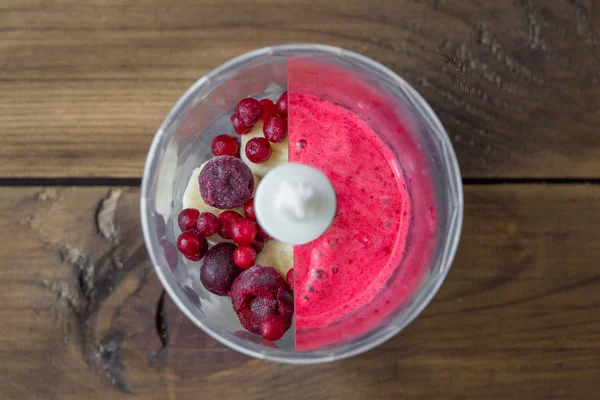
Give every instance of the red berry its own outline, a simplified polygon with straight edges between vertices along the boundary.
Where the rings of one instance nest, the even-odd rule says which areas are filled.
[[[204,255],[208,249],[208,243],[206,239],[199,235],[197,230],[193,229],[192,230],[188,230],[180,234],[177,240],[177,247],[180,252],[187,258],[193,261],[197,261],[201,259]]]
[[[240,214],[234,211],[225,211],[219,215],[218,220],[218,227],[217,231],[220,236],[226,239],[231,239],[232,224],[243,217]]]
[[[266,121],[263,127],[263,131],[265,138],[274,143],[279,143],[284,141],[287,137],[287,120],[279,115],[274,115]]]
[[[253,266],[256,261],[256,257],[257,253],[251,246],[243,245],[245,246],[240,246],[236,248],[233,254],[233,259],[235,264],[239,267],[244,269]]]
[[[284,334],[289,327],[289,325],[280,316],[274,315],[270,315],[263,319],[260,324],[260,333],[263,338],[270,341],[276,341],[280,339]]]
[[[262,105],[263,109],[263,113],[259,120],[263,122],[264,122],[270,117],[276,113],[276,108],[274,103],[269,99],[263,99],[258,102]]]
[[[215,156],[227,155],[237,157],[239,153],[240,148],[240,144],[237,138],[225,135],[219,135],[213,139],[211,147],[212,153]]]
[[[276,107],[278,114],[284,117],[288,117],[288,95],[286,90],[279,98],[276,103]]]
[[[269,240],[272,238],[260,227],[261,226],[257,224],[257,236],[259,236],[265,240]]]
[[[247,219],[242,218],[233,222],[231,232],[231,237],[237,244],[242,245],[250,245],[253,241],[257,234],[257,229],[255,223]]]
[[[214,157],[204,164],[198,177],[199,191],[202,198],[207,205],[223,210],[231,209],[242,206],[245,202],[251,198],[255,185],[252,170],[241,160],[235,157],[229,156]]]
[[[294,290],[295,277],[294,268],[292,268],[287,272],[286,276],[286,280],[289,286],[292,291]]]
[[[294,310],[293,295],[284,279],[276,269],[270,266],[256,265],[242,271],[233,284],[229,293],[232,305],[243,327],[253,333],[260,334],[260,324],[268,315],[276,315],[282,318],[289,328]]]
[[[256,218],[254,206],[253,198],[252,198],[246,202],[243,206],[243,211],[246,217],[252,221],[256,221],[257,219]]]
[[[255,125],[263,113],[263,107],[257,99],[251,98],[246,98],[239,101],[235,109],[235,113],[242,123],[247,126],[251,126]]]
[[[233,260],[233,253],[237,247],[232,243],[218,243],[210,248],[207,252],[200,268],[200,280],[206,289],[212,293],[222,296],[227,296],[233,283],[237,277],[243,270],[236,266]]]
[[[197,219],[199,215],[199,210],[191,208],[186,208],[181,211],[178,216],[178,224],[182,232],[192,229],[196,228]]]
[[[202,212],[198,217],[197,221],[196,228],[201,236],[208,237],[214,235],[216,232],[217,234],[219,218],[210,212]]]
[[[265,162],[270,158],[272,151],[269,142],[266,138],[260,137],[256,137],[247,142],[245,149],[245,153],[247,157],[251,162],[256,163],[261,163]]]
[[[230,117],[230,118],[236,133],[241,135],[249,133],[252,130],[253,126],[248,126],[243,123],[236,114],[235,114]]]
[[[264,239],[257,234],[256,236],[250,245],[256,252],[258,254],[263,250],[264,246]]]

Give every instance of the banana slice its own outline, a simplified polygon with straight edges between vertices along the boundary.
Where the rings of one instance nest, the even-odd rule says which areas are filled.
[[[267,240],[262,251],[258,254],[256,262],[257,265],[272,266],[278,270],[285,279],[287,272],[294,266],[293,255],[293,245],[275,240]]]
[[[287,137],[282,143],[271,143],[272,155],[266,162],[259,164],[253,163],[246,157],[245,150],[246,143],[250,140],[257,137],[264,137],[263,130],[263,126],[262,122],[258,122],[249,134],[241,135],[241,158],[244,163],[249,166],[254,174],[263,177],[270,170],[278,166],[288,162],[288,141]]]
[[[199,167],[195,169],[192,173],[187,186],[184,192],[182,200],[182,209],[189,208],[194,208],[200,211],[200,213],[205,212],[210,212],[218,216],[226,210],[221,210],[206,204],[201,195],[200,192],[198,177],[203,167],[207,163],[205,162]],[[207,238],[207,239],[210,244],[214,244],[222,242],[234,243],[232,240],[222,238],[217,234],[214,235]],[[255,174],[254,177],[254,186],[255,190],[258,185],[259,179]],[[243,207],[232,209],[243,215]]]

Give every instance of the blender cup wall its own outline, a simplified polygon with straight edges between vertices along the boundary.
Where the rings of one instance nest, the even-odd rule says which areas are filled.
[[[143,178],[141,208],[143,229],[147,246],[158,275],[169,294],[182,311],[197,325],[217,340],[237,350],[254,357],[293,363],[310,363],[330,361],[364,352],[392,336],[413,320],[431,299],[444,279],[457,246],[462,218],[462,190],[456,158],[443,128],[423,99],[405,82],[388,69],[362,56],[332,47],[316,45],[286,45],[256,50],[228,62],[197,82],[177,103],[158,131],[149,153]],[[256,335],[238,333],[242,330],[228,298],[209,294],[198,281],[199,263],[187,263],[180,256],[175,267],[173,260],[176,249],[164,242],[174,243],[179,232],[176,219],[181,207],[181,198],[192,170],[210,157],[210,142],[216,135],[231,131],[229,116],[238,99],[250,96],[276,98],[289,84],[289,90],[313,93],[350,109],[362,117],[399,157],[398,167],[405,177],[413,204],[413,219],[403,261],[387,286],[371,303],[350,317],[327,328],[299,333],[298,337],[293,337],[293,326],[277,344],[278,348],[269,347]],[[408,290],[407,285],[417,287],[409,301],[386,308],[385,304],[393,303],[399,290]],[[425,273],[420,276],[407,276],[405,265],[425,265]],[[165,238],[159,237],[161,229],[158,214],[164,217],[167,226]]]

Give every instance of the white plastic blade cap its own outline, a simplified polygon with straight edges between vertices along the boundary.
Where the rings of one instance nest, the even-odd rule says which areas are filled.
[[[275,239],[292,244],[303,244],[311,241],[322,235],[331,224],[336,213],[337,203],[335,191],[328,178],[319,170],[303,164],[288,163],[277,167],[267,173],[258,186],[254,199],[254,207],[258,222],[268,235]]]

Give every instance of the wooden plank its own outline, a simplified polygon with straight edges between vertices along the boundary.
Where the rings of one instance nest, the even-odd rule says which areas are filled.
[[[335,1],[325,2],[268,0],[252,2],[174,0],[167,5],[160,1],[98,0],[84,3],[72,0],[8,0],[0,4],[0,141],[0,177],[140,177],[146,150],[159,123],[184,90],[205,73],[230,58],[254,48],[280,43],[321,42],[348,48],[378,60],[403,76],[421,92],[440,116],[454,142],[465,177],[567,177],[596,178],[600,176],[598,158],[600,115],[599,69],[600,45],[594,27],[600,24],[600,9],[590,2],[553,0],[479,2],[401,1]]]
[[[120,82],[116,81],[64,82],[0,82],[0,106],[7,111],[0,115],[0,133],[6,140],[0,150],[0,159],[7,176],[26,177],[69,177],[73,176],[86,177],[114,176],[119,177],[140,177],[153,134],[178,97],[183,94],[184,88],[174,88],[167,82]]]
[[[298,367],[253,360],[221,346],[186,319],[163,292],[147,258],[138,222],[139,190],[134,188],[5,188],[0,197],[0,228],[7,234],[0,246],[0,318],[6,322],[0,334],[0,391],[3,399],[149,399],[265,399],[345,399],[390,398],[427,399],[490,398],[530,399],[537,398],[594,398],[600,389],[600,322],[595,311],[600,305],[600,243],[596,229],[600,222],[600,185],[478,185],[465,188],[466,215],[460,249],[445,284],[423,314],[399,335],[368,353],[332,364]]]

